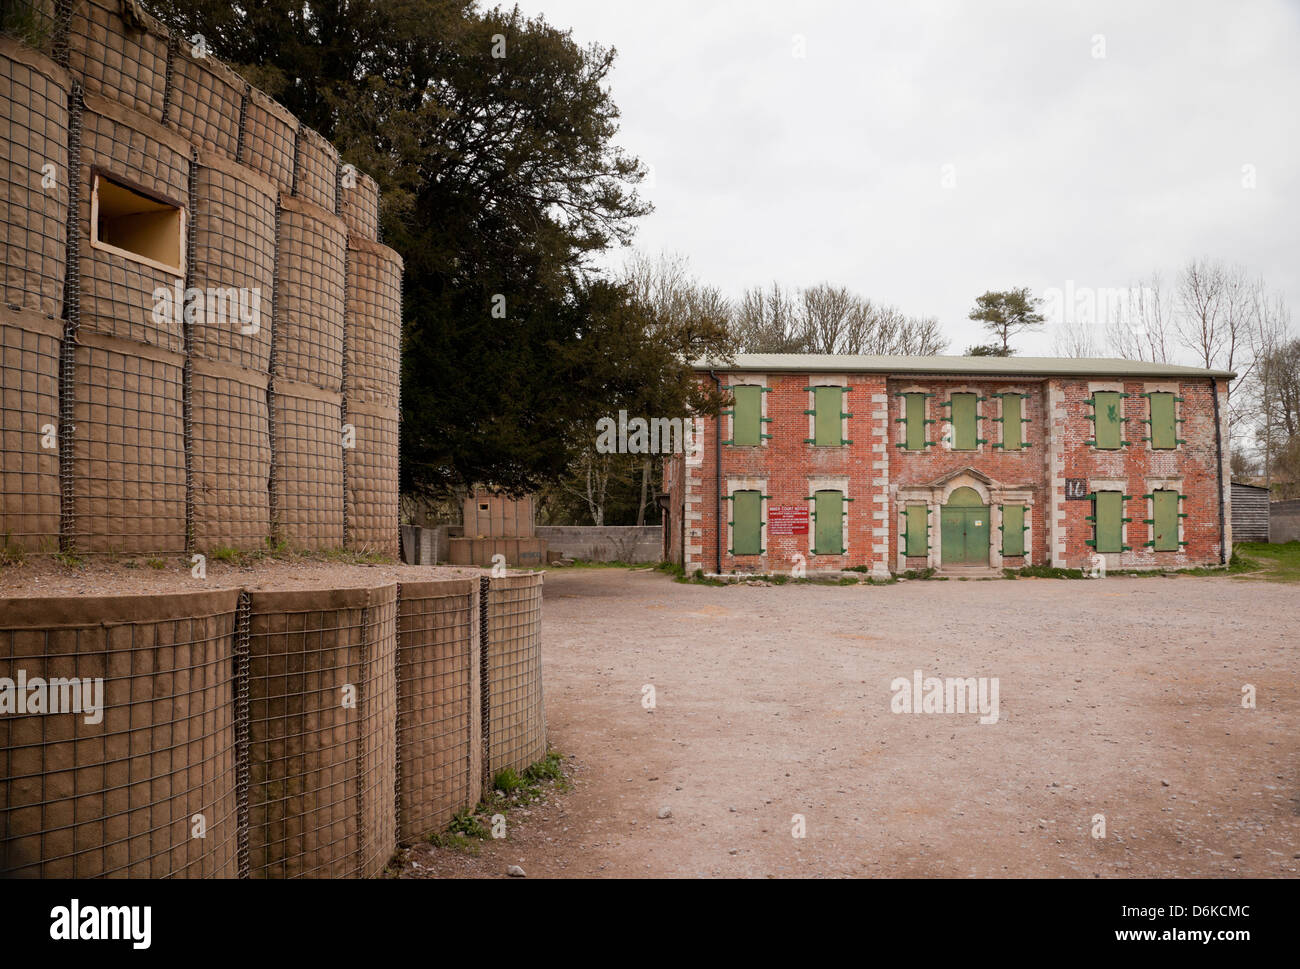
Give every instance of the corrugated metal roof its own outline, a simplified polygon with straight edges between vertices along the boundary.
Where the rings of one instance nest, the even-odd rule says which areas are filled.
[[[810,354],[737,354],[729,365],[697,360],[693,366],[700,371],[751,372],[871,372],[914,375],[968,375],[990,377],[1038,376],[1149,377],[1204,377],[1235,378],[1235,374],[1221,370],[1109,358],[981,357],[947,355],[933,356],[889,356]]]

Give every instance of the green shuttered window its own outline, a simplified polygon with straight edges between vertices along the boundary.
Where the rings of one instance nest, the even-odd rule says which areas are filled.
[[[1025,505],[1002,505],[1002,555],[1007,556],[1023,556],[1025,552],[1024,540],[1025,528]]]
[[[923,557],[928,555],[929,546],[928,537],[928,508],[924,505],[908,505],[905,510],[906,531],[905,536],[905,554],[909,557]]]
[[[1158,392],[1149,394],[1150,408],[1150,441],[1152,449],[1175,449],[1178,442],[1177,437],[1175,395],[1167,392]]]
[[[1020,396],[1015,394],[1003,394],[1002,399],[1001,415],[1002,425],[1002,449],[1007,450],[1021,450],[1023,441],[1022,420],[1022,400]]]
[[[738,446],[757,446],[761,443],[762,425],[761,417],[762,409],[762,387],[739,385],[731,387],[734,398],[732,444]]]
[[[823,490],[815,492],[814,499],[815,530],[813,555],[838,555],[845,551],[843,543],[843,524],[844,504],[842,491],[834,490]]]
[[[814,436],[813,443],[817,446],[842,446],[845,442],[842,435],[842,425],[844,388],[836,386],[832,387],[820,386],[814,388]]]
[[[1124,495],[1117,491],[1099,491],[1094,495],[1093,510],[1094,538],[1091,543],[1098,553],[1117,553],[1123,551],[1123,515]]]
[[[1180,496],[1178,492],[1161,490],[1153,492],[1154,518],[1153,548],[1157,551],[1176,551],[1180,548],[1179,533],[1179,504]]]
[[[927,447],[926,436],[926,395],[922,393],[910,393],[904,395],[904,418],[906,425],[905,449],[910,450],[923,450]]]
[[[953,450],[976,450],[978,445],[977,406],[977,395],[972,393],[956,393],[951,396],[951,417],[953,429]]]
[[[1099,449],[1119,449],[1123,442],[1123,394],[1116,392],[1096,392],[1093,397],[1095,430],[1094,437],[1094,446]]]
[[[733,546],[731,555],[762,555],[761,534],[762,525],[761,512],[761,491],[737,491],[732,494],[732,536]]]

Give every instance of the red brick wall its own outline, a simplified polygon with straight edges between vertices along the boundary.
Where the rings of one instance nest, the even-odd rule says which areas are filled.
[[[891,486],[926,485],[948,473],[970,467],[1005,485],[1028,486],[1034,490],[1034,501],[1026,522],[1031,524],[1029,556],[1006,560],[1007,568],[1047,562],[1048,477],[1047,472],[1046,381],[917,380],[898,378],[889,380],[889,420],[891,428]],[[896,395],[919,388],[936,395],[927,399],[927,417],[937,422],[928,426],[927,440],[939,441],[950,410],[939,405],[955,392],[973,392],[986,399],[978,402],[978,438],[988,440],[975,451],[953,451],[940,443],[923,451],[910,451],[896,446],[902,435],[905,400]],[[992,447],[1003,440],[1001,424],[990,419],[1001,415],[1000,401],[990,395],[1014,391],[1029,395],[1022,403],[1021,416],[1029,418],[1029,423],[1022,425],[1022,439],[1030,444],[1017,452]],[[901,531],[900,510],[894,507],[891,517],[891,549],[897,549]],[[931,544],[939,542],[939,535],[931,534]],[[918,559],[908,565],[925,564]]]
[[[1209,381],[1123,381],[1123,392],[1131,396],[1121,402],[1127,419],[1122,435],[1131,444],[1117,451],[1099,451],[1084,443],[1093,438],[1092,409],[1085,403],[1091,395],[1087,379],[1057,382],[1064,395],[1066,415],[1064,426],[1064,478],[1117,479],[1127,481],[1124,516],[1133,519],[1128,525],[1124,543],[1132,548],[1116,560],[1108,558],[1111,567],[1129,568],[1176,567],[1218,563],[1220,558],[1218,489],[1213,398]],[[1183,539],[1190,543],[1180,551],[1156,552],[1144,545],[1153,536],[1144,520],[1152,516],[1145,494],[1149,493],[1147,477],[1178,476],[1183,479]],[[1150,434],[1142,420],[1148,416],[1148,399],[1138,396],[1156,384],[1175,383],[1184,402],[1176,406],[1183,421],[1177,435],[1186,441],[1174,451],[1154,451],[1141,438]],[[1055,507],[1065,513],[1065,563],[1057,563],[1076,568],[1088,565],[1094,550],[1085,542],[1093,537],[1092,524],[1085,519],[1093,512],[1090,500],[1064,500],[1058,496]]]
[[[1064,478],[1126,480],[1129,552],[1107,560],[1111,568],[1178,567],[1219,562],[1219,516],[1213,400],[1208,379],[1177,381],[1183,444],[1174,452],[1152,452],[1140,438],[1147,435],[1147,400],[1138,394],[1174,382],[1154,379],[1124,381],[1128,448],[1102,453],[1083,443],[1093,437],[1088,379],[1019,380],[912,379],[850,373],[845,398],[851,447],[819,448],[803,442],[809,435],[810,375],[766,375],[766,432],[773,435],[762,447],[722,447],[722,493],[728,494],[728,475],[765,479],[766,510],[775,505],[807,505],[810,475],[848,478],[847,555],[809,555],[815,524],[810,521],[809,535],[775,536],[765,531],[765,555],[733,557],[727,552],[729,502],[722,502],[721,571],[790,572],[796,552],[805,558],[809,571],[857,566],[896,569],[900,526],[897,487],[928,485],[947,473],[970,467],[1007,487],[1029,487],[1033,494],[1029,555],[1003,563],[1087,566],[1093,551],[1084,541],[1092,537],[1091,502],[1063,499]],[[716,570],[715,421],[705,419],[700,467],[678,460],[676,477],[665,476],[677,531],[682,511],[698,513],[698,520],[686,515],[684,556],[671,535],[670,547],[689,570]],[[988,440],[975,451],[954,451],[939,445],[918,453],[900,448],[904,400],[896,394],[918,387],[936,395],[928,399],[929,439],[938,441],[949,410],[938,406],[952,391],[973,391],[982,396],[978,436]],[[1182,477],[1184,538],[1190,543],[1179,552],[1156,552],[1143,546],[1148,539],[1147,476]],[[1014,391],[1027,394],[1023,407],[1026,448],[1016,452],[991,447],[1002,440],[1002,425],[989,419],[1000,414],[1000,402],[991,394]],[[1053,516],[1063,515],[1064,561],[1054,561]],[[1063,465],[1053,469],[1050,448],[1054,438],[1063,443]],[[1064,414],[1052,411],[1050,391],[1063,396]],[[738,380],[740,375],[723,375],[724,384]]]

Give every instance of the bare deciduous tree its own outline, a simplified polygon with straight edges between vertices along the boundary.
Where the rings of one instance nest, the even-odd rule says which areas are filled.
[[[931,355],[942,353],[948,346],[935,317],[907,317],[895,306],[875,304],[844,287],[823,283],[791,293],[775,282],[767,289],[754,287],[744,293],[733,316],[732,326],[742,350],[753,353],[810,353],[885,355]]]

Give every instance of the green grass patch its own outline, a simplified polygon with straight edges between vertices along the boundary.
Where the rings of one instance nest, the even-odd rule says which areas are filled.
[[[1286,583],[1300,582],[1300,540],[1286,543],[1240,543],[1236,545],[1228,571],[1237,575],[1259,571],[1263,572],[1257,577],[1268,581]]]
[[[525,783],[523,778],[511,766],[498,771],[493,780],[493,788],[507,796],[512,794],[523,787]]]

